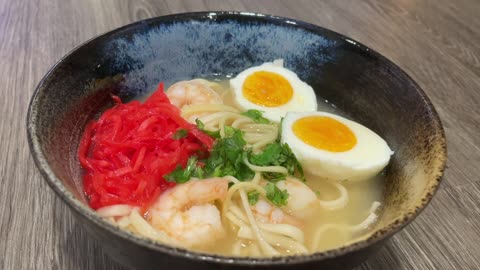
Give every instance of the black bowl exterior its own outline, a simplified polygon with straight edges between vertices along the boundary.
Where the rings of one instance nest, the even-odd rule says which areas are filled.
[[[126,238],[121,238],[111,231],[102,229],[90,222],[88,218],[83,215],[74,212],[77,221],[83,225],[83,228],[100,243],[102,243],[102,247],[109,255],[112,258],[123,265],[133,269],[148,269],[155,270],[160,268],[165,269],[192,269],[193,267],[197,270],[228,269],[248,269],[252,268],[259,269],[296,269],[300,270],[321,269],[351,269],[358,265],[380,248],[384,240],[372,244],[367,247],[350,252],[335,256],[323,258],[320,260],[310,260],[306,261],[296,260],[293,262],[286,257],[275,260],[262,260],[254,259],[237,261],[220,259],[214,256],[202,255],[185,256],[178,253],[164,253],[152,248],[137,244],[133,237],[129,242]]]
[[[166,16],[137,22],[98,37],[77,48],[57,63],[39,84],[30,104],[27,125],[30,147],[37,166],[48,183],[73,210],[79,220],[106,248],[113,258],[129,265],[147,269],[166,265],[183,268],[198,267],[228,268],[257,266],[274,267],[349,267],[360,263],[368,252],[378,247],[379,243],[409,223],[428,203],[439,184],[446,158],[445,139],[440,121],[430,101],[410,77],[388,60],[355,41],[320,27],[290,19],[259,14],[226,12],[204,12]],[[82,190],[81,171],[76,154],[81,134],[86,123],[112,104],[110,95],[115,94],[124,99],[139,97],[154,89],[161,80],[167,84],[178,80],[199,77],[232,76],[249,67],[280,58],[284,59],[287,66],[315,89],[318,98],[326,99],[355,120],[381,135],[395,152],[387,171],[383,212],[372,234],[364,240],[348,246],[311,255],[265,259],[234,258],[204,254],[168,247],[134,235],[119,229],[98,217],[88,206]]]

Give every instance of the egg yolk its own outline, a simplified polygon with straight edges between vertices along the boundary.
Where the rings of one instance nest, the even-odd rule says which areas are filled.
[[[267,107],[276,107],[287,103],[293,97],[293,89],[288,80],[276,73],[265,71],[257,71],[248,76],[243,83],[243,95],[246,99],[255,104]]]
[[[316,148],[332,152],[343,152],[351,149],[356,145],[357,140],[354,134],[349,127],[333,118],[325,116],[308,116],[295,121],[292,128],[295,135],[305,143]]]

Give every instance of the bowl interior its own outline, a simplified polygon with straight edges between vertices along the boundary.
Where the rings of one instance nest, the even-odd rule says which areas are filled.
[[[356,42],[340,35],[316,26],[292,20],[262,15],[247,15],[227,13],[197,13],[162,17],[136,23],[101,36],[76,49],[59,62],[41,82],[32,101],[27,122],[31,147],[37,164],[49,183],[69,205],[81,212],[89,212],[88,207],[78,206],[87,202],[82,191],[81,171],[76,155],[80,136],[86,123],[112,104],[110,96],[113,92],[124,99],[135,98],[155,89],[156,85],[162,81],[168,84],[178,80],[199,77],[226,76],[234,75],[248,67],[281,58],[285,59],[285,65],[314,88],[319,99],[326,99],[355,120],[376,132],[387,141],[395,153],[386,171],[383,211],[375,228],[367,242],[377,240],[399,229],[407,223],[427,204],[438,185],[445,161],[445,140],[439,119],[428,99],[410,77],[385,58]]]

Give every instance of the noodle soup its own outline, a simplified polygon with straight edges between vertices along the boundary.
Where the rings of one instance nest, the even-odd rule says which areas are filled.
[[[358,183],[343,183],[348,193],[349,201],[345,208],[332,211],[326,210],[318,205],[312,209],[313,214],[304,219],[305,225],[303,229],[305,237],[304,245],[308,249],[308,253],[323,251],[347,245],[368,235],[370,227],[374,225],[375,219],[368,219],[372,212],[372,207],[377,202],[382,202],[382,181],[383,177],[379,176],[370,180]],[[249,245],[252,241],[246,241],[237,237],[238,230],[235,225],[227,227],[229,231],[224,239],[215,245],[197,249],[200,251],[229,256],[233,255],[246,256],[262,256],[261,252],[254,254],[250,251]],[[326,200],[334,200],[338,198],[339,192],[332,187],[331,183],[324,180],[313,177],[307,177],[307,185],[314,190],[322,190],[319,197]],[[281,254],[295,254],[295,252],[287,249]],[[353,231],[350,226],[359,224],[363,224]],[[376,209],[377,214],[380,209]]]
[[[90,204],[99,214],[120,227],[167,244],[204,252],[232,256],[268,257],[311,253],[331,249],[348,244],[366,236],[376,220],[381,207],[382,197],[382,170],[387,164],[392,152],[381,138],[366,128],[342,116],[334,106],[312,95],[313,89],[299,80],[294,73],[282,67],[282,63],[274,62],[246,70],[231,80],[211,80],[197,79],[175,83],[164,92],[162,86],[142,103],[135,101],[124,105],[117,97],[117,105],[86,128],[79,152],[80,161],[85,169],[84,185]]]

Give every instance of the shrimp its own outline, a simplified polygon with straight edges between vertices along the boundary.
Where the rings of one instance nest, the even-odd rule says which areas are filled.
[[[203,247],[213,243],[224,236],[225,234],[219,211],[213,203],[216,200],[223,200],[227,194],[228,186],[228,181],[224,178],[212,178],[203,180],[193,179],[183,184],[180,184],[162,194],[152,206],[149,211],[151,215],[151,223],[153,227],[164,232],[177,241],[181,245],[185,247]]]
[[[211,83],[205,80],[199,79],[195,79],[188,81],[181,81],[176,83],[169,87],[169,88],[166,92],[167,97],[170,99],[171,103],[181,109],[185,106],[195,104],[195,105],[202,104],[223,104],[223,101],[221,97],[212,87]]]
[[[294,214],[300,215],[299,211],[300,212],[313,206],[318,202],[317,196],[309,187],[299,180],[289,177],[285,180],[283,180],[276,183],[277,187],[282,190],[286,189],[289,195],[285,208],[290,212]]]
[[[316,207],[320,206],[325,209],[330,210],[336,210],[345,207],[348,202],[348,194],[345,187],[337,183],[332,183],[339,191],[340,195],[337,199],[328,201],[320,200],[314,192],[306,185],[301,181],[292,177],[287,177],[287,179],[276,183],[277,187],[282,190],[287,189],[289,196],[285,209],[294,216],[301,218],[307,216],[309,212],[313,211]]]
[[[292,216],[287,214],[280,208],[273,205],[262,199],[259,199],[257,203],[253,206],[251,206],[252,212],[257,220],[264,223],[284,223],[292,225],[298,227],[302,227],[303,225],[299,220]]]

